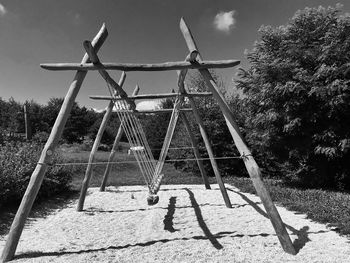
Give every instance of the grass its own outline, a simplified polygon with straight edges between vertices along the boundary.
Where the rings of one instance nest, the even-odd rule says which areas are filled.
[[[264,181],[273,201],[293,211],[304,213],[312,220],[329,225],[335,230],[341,234],[350,236],[350,194],[346,193],[328,191],[316,189],[299,189],[286,186],[281,181],[272,179],[265,179]],[[114,164],[108,185],[118,186],[123,185],[144,185],[143,179],[138,167],[137,163],[128,163],[124,164]],[[165,176],[162,184],[202,184],[202,180],[199,176],[177,170],[170,164],[165,164],[164,171]],[[225,177],[224,181],[235,186],[244,192],[256,194],[255,190],[249,178],[233,177]],[[93,177],[90,184],[91,187],[99,187],[102,179],[105,165],[97,165],[94,170]],[[72,160],[86,162],[88,159],[89,152],[79,152],[68,156]],[[134,158],[126,154],[126,149],[122,149],[117,155],[115,161],[134,161]],[[84,173],[76,173],[73,179],[73,185],[75,189],[79,189]],[[108,159],[109,152],[98,152],[96,161],[104,161]],[[210,183],[216,183],[215,178],[210,177]]]
[[[136,162],[133,156],[127,155],[127,147],[125,146],[118,151],[113,161],[116,164],[112,164],[112,168],[107,185],[108,186],[135,185],[145,185],[142,175]],[[202,184],[202,178],[191,173],[176,170],[172,164],[165,163],[162,173],[166,174],[161,184]],[[71,152],[63,149],[66,161],[72,163],[87,163],[89,158],[90,151],[75,151]],[[85,173],[86,165],[75,165],[71,167],[75,170],[72,180],[71,187],[75,190],[79,190]],[[99,187],[101,183],[106,166],[106,164],[96,164],[93,168],[93,174],[89,186],[92,187]],[[95,157],[95,162],[106,162],[109,156],[109,152],[104,152],[98,151]],[[215,183],[215,178],[210,178],[210,183]]]
[[[322,223],[328,224],[335,230],[341,234],[350,236],[350,194],[346,193],[328,191],[313,189],[299,189],[290,187],[283,185],[280,181],[271,179],[265,179],[264,182],[272,197],[273,201],[291,210],[304,213],[312,220]],[[111,174],[107,185],[115,186],[126,185],[144,185],[143,179],[135,159],[127,154],[127,147],[125,146],[120,148],[116,155],[114,162],[125,162],[113,165]],[[85,174],[86,165],[72,165],[74,174],[71,185],[72,191],[50,199],[35,205],[31,215],[32,217],[45,216],[44,211],[64,207],[68,199],[77,198],[80,187]],[[162,184],[202,184],[202,178],[191,173],[176,170],[171,164],[166,163],[163,169],[165,176]],[[83,151],[78,148],[74,148],[61,147],[60,149],[64,154],[66,161],[72,163],[87,163],[89,156],[89,151]],[[255,194],[255,190],[249,178],[233,177],[224,177],[225,183],[231,184],[243,191]],[[99,187],[101,183],[106,164],[94,166],[92,178],[90,182],[90,187]],[[11,208],[8,213],[0,213],[0,234],[5,234],[14,215],[15,208]],[[108,160],[109,152],[104,152],[98,151],[96,157],[95,162],[104,162]],[[216,183],[215,178],[209,178],[210,183]]]
[[[316,189],[299,189],[286,186],[280,180],[266,179],[264,181],[273,201],[285,207],[290,210],[306,214],[308,218],[314,221],[327,224],[340,234],[347,235],[350,239],[350,194],[346,193]],[[255,190],[249,178],[243,178],[232,177],[228,178],[225,178],[225,182],[233,185],[240,189],[241,191],[256,194]]]

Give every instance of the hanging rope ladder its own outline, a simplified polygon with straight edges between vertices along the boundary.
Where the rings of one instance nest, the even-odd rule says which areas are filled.
[[[130,152],[132,152],[139,166],[141,173],[149,191],[147,199],[148,205],[155,205],[159,200],[157,193],[159,190],[163,176],[161,173],[168,150],[163,147],[158,162],[155,160],[140,121],[131,107],[127,100],[119,100],[120,96],[116,96],[115,92],[113,92],[108,82],[107,81],[107,86],[114,103],[115,108],[123,129],[129,142],[130,148]]]

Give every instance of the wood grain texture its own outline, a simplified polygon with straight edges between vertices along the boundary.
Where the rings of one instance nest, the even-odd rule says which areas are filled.
[[[189,136],[196,160],[206,189],[211,189],[207,174],[203,164],[203,162],[201,159],[201,154],[200,156],[198,145],[195,136],[192,131],[191,128],[190,124],[185,114],[181,112],[180,117],[184,124]]]
[[[135,111],[129,110],[116,110],[119,112],[133,112],[135,114],[155,114],[170,113],[174,110],[172,109],[161,109],[157,110],[133,110]],[[189,112],[193,110],[190,108],[181,108],[183,109],[179,109],[179,111],[184,112]]]
[[[204,125],[197,108],[193,97],[188,97],[189,102],[191,106],[195,119],[199,127],[201,136],[203,140],[210,159],[210,162],[212,167],[221,192],[225,203],[226,207],[232,208],[232,206],[219,170],[211,145],[210,141],[205,129]],[[185,81],[180,82],[180,80],[184,80],[184,74],[185,74],[184,70],[180,70],[182,71],[177,71],[178,77],[178,81],[179,93],[183,95],[187,95],[188,93],[186,87]],[[196,58],[199,54],[196,50],[191,50],[189,54],[196,54]]]
[[[122,63],[85,63],[81,64],[77,63],[45,63],[40,65],[43,69],[55,71],[79,70],[83,71],[98,70],[119,70],[128,72],[129,71],[167,71],[171,70],[192,69],[196,69],[205,68],[209,69],[216,68],[228,68],[236,66],[240,64],[240,61],[236,60],[220,60],[218,61],[208,61],[194,62],[186,61],[168,62],[152,64],[144,64]]]
[[[174,98],[178,96],[187,97],[207,97],[212,96],[212,92],[202,92],[198,93],[193,93],[179,94],[173,93],[153,94],[146,94],[131,96],[128,97],[129,100],[134,100],[153,99],[172,98]],[[90,99],[99,100],[117,100],[115,101],[122,100],[126,100],[123,98],[114,98],[110,96],[106,96],[94,95],[93,96],[89,96]]]
[[[92,164],[95,160],[95,156],[101,141],[104,132],[106,128],[114,107],[114,102],[110,101],[108,105],[100,126],[95,139],[94,142],[92,149],[89,156],[88,164],[86,170],[85,175],[83,180],[77,207],[77,211],[81,211],[83,210],[86,194],[92,175],[93,170],[93,166]],[[122,87],[126,77],[125,73],[122,73],[119,81],[118,85],[120,88]],[[119,92],[115,89],[115,93]]]
[[[254,186],[262,202],[274,228],[281,244],[282,248],[288,253],[295,255],[296,251],[287,232],[284,224],[262,180],[260,169],[251,154],[249,149],[245,143],[241,134],[240,133],[239,128],[235,121],[232,113],[229,107],[211,75],[207,69],[199,69],[199,71],[213,95],[215,99],[218,103],[223,114],[228,127],[237,148],[241,155],[246,157],[243,159],[247,170],[252,180]],[[190,52],[198,49],[191,32],[185,22],[183,17],[180,22],[180,27],[188,48]],[[199,53],[196,59],[203,60]]]
[[[13,222],[3,250],[0,262],[6,262],[12,259],[14,255],[21,235],[24,227],[25,223],[44,178],[47,168],[47,163],[49,163],[53,155],[53,153],[61,137],[62,133],[78,92],[87,73],[86,71],[77,71],[70,86],[49,137],[44,147],[37,165],[31,176],[29,183]],[[92,42],[92,44],[96,52],[98,51],[104,42],[108,35],[108,32],[104,24]],[[82,64],[90,62],[87,54],[85,54],[82,60]]]

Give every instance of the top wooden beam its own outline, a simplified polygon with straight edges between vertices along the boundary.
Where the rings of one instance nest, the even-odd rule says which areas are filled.
[[[128,96],[127,99],[132,100],[157,99],[171,98],[180,97],[205,97],[212,96],[212,92],[202,92],[198,93],[189,93],[181,94],[173,93],[153,94],[144,94],[133,96]],[[94,96],[89,96],[90,99],[99,100],[113,100],[117,101],[124,100],[126,99],[121,97],[101,96],[97,95],[92,95]]]
[[[102,70],[100,69],[109,70],[136,71],[165,71],[172,70],[195,69],[200,69],[223,68],[227,68],[236,66],[240,64],[240,61],[236,60],[221,60],[217,61],[199,61],[201,62],[193,61],[184,61],[170,62],[151,64],[143,64],[121,63],[100,63],[102,64],[85,63],[81,64],[77,63],[47,63],[39,65],[44,69],[56,71],[75,70],[83,71],[96,70]]]

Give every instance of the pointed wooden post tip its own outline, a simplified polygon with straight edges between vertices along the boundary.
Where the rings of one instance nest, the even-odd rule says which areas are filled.
[[[101,27],[100,32],[104,32],[104,34],[108,35],[108,31],[106,25],[106,24],[107,23],[103,22]]]
[[[122,71],[121,77],[120,78],[119,83],[121,87],[123,86],[126,78],[126,74],[125,71]]]
[[[133,95],[135,94],[139,94],[138,93],[140,89],[139,85],[137,83],[134,91],[133,94]]]

